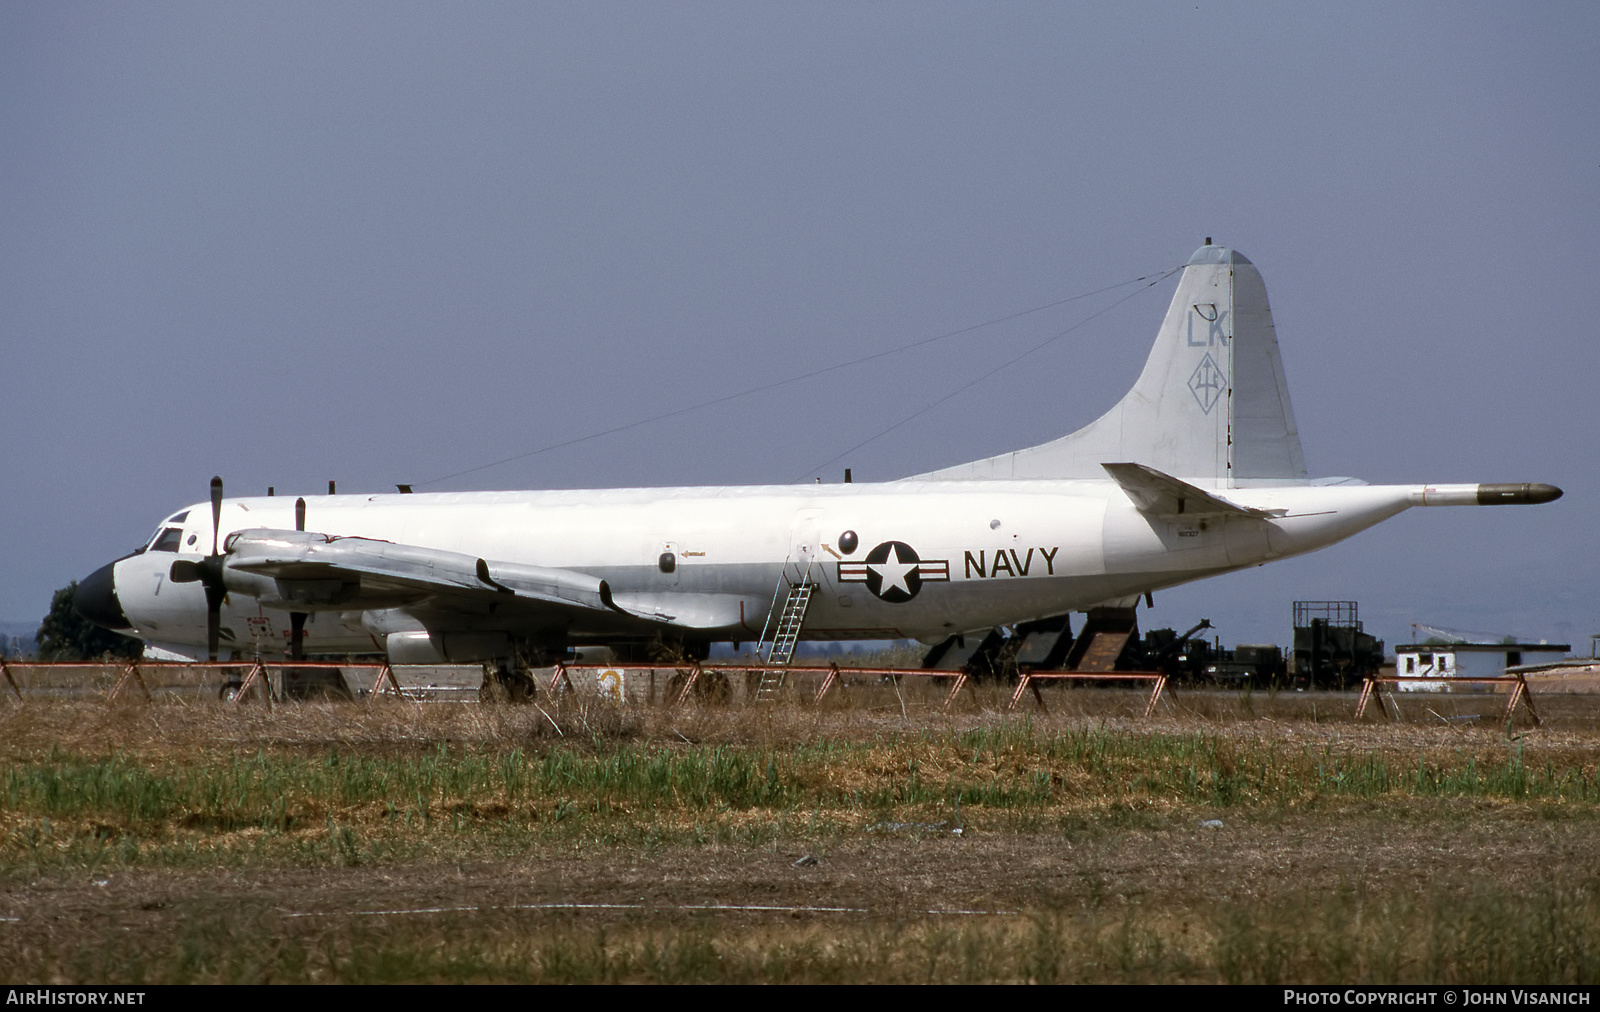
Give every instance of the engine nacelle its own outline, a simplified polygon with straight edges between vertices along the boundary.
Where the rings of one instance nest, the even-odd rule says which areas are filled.
[[[510,638],[503,632],[462,632],[434,633],[424,630],[410,630],[390,633],[385,637],[385,650],[391,664],[436,664],[471,663],[511,656]]]

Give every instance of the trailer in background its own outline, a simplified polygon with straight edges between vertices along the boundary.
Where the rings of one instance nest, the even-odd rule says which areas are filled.
[[[1367,677],[1378,672],[1384,661],[1384,642],[1364,633],[1356,601],[1295,601],[1293,605],[1293,652],[1289,662],[1289,674],[1294,685],[1309,688],[1347,689],[1359,684]]]

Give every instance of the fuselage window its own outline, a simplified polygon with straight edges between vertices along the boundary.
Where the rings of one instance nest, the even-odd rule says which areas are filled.
[[[164,529],[151,547],[149,551],[166,552],[178,552],[182,536],[181,528],[170,527]]]

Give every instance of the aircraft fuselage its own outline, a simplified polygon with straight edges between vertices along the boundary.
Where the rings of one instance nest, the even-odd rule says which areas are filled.
[[[1284,514],[1266,519],[1234,516],[1153,517],[1141,512],[1115,482],[1075,481],[910,481],[870,484],[327,496],[307,499],[307,528],[324,534],[430,547],[499,562],[566,570],[598,578],[635,606],[651,602],[687,635],[710,640],[755,640],[763,630],[782,571],[818,584],[803,636],[810,639],[920,638],[924,640],[1057,615],[1324,547],[1422,501],[1420,487],[1339,485],[1226,490],[1231,502]],[[202,558],[211,548],[210,509],[202,502],[177,524],[177,552],[147,550],[115,564],[116,596],[135,636],[169,646],[205,646],[204,590],[169,578],[174,560]],[[237,652],[282,653],[291,609],[310,612],[306,648],[318,653],[382,650],[387,629],[381,609],[276,601],[270,591],[257,598],[231,592],[223,607],[223,641]],[[221,540],[242,529],[294,529],[294,498],[264,497],[224,500]],[[627,635],[626,623],[597,623],[590,630],[580,621],[560,631],[569,642],[601,642]],[[457,626],[488,629],[506,625],[486,615],[454,619]],[[393,603],[418,612],[417,598]]]

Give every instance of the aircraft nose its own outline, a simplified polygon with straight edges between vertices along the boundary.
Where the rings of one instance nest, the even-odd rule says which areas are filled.
[[[115,592],[113,571],[115,562],[98,568],[78,584],[73,601],[74,609],[87,620],[108,629],[119,630],[131,628]]]

